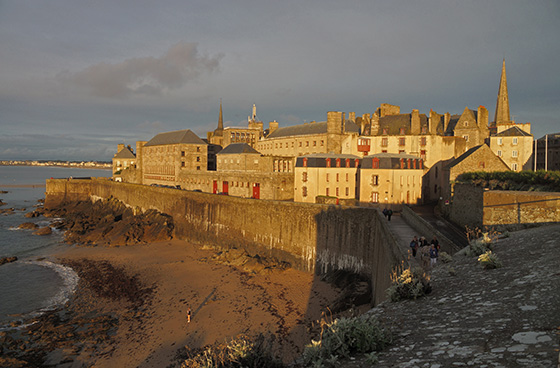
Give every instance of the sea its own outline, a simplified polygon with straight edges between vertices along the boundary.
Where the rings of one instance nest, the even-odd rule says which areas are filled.
[[[0,209],[14,208],[14,214],[0,214],[0,258],[18,256],[17,262],[0,265],[0,332],[12,325],[20,325],[29,319],[47,311],[63,306],[76,288],[79,278],[72,269],[53,262],[53,254],[59,249],[70,246],[63,243],[63,232],[53,231],[52,235],[45,236],[33,235],[33,230],[21,230],[17,227],[24,222],[34,222],[41,227],[46,226],[55,219],[42,217],[26,218],[24,214],[34,211],[39,204],[39,200],[45,198],[46,180],[50,178],[91,177],[111,177],[112,170],[71,168],[40,166],[0,166],[0,191],[8,191],[0,194],[0,199],[5,203]]]

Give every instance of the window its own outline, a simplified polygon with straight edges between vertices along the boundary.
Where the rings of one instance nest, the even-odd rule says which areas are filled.
[[[479,166],[478,164],[479,168],[480,168],[484,169],[485,167],[485,163],[486,162],[483,161],[479,162]]]
[[[498,145],[502,145],[503,144],[503,140],[501,137],[497,139],[497,143]]]
[[[326,188],[326,196],[329,196],[329,188]]]
[[[372,161],[372,168],[374,169],[378,169],[379,167],[379,159],[377,158],[373,158]]]
[[[316,141],[313,141],[313,145],[315,148],[316,144]]]
[[[302,187],[302,195],[303,197],[307,197],[308,193],[307,191],[307,187],[303,186],[305,187]]]
[[[421,129],[421,134],[425,134],[427,133],[427,129],[424,125]]]
[[[517,150],[513,150],[512,153],[512,157],[518,157],[518,151]]]
[[[402,135],[406,134],[405,133],[405,128],[403,127],[402,126],[399,130],[399,134]]]
[[[300,140],[299,145],[299,147],[302,147],[302,142]]]
[[[200,166],[198,166],[197,165],[196,170],[201,170]]]
[[[382,134],[385,135],[389,134],[388,133],[388,128],[383,128],[382,130]]]
[[[197,152],[200,152],[201,151],[201,147],[198,147],[197,145]]]
[[[326,167],[331,167],[331,160],[332,159],[328,158],[326,160]]]
[[[379,185],[379,176],[377,175],[372,175],[372,186],[376,186]]]
[[[303,182],[307,182],[308,180],[308,176],[307,172],[303,172],[302,175],[302,180]]]
[[[517,145],[518,143],[518,139],[519,138],[515,137],[513,139],[513,145]]]
[[[181,167],[185,167],[185,162],[181,162]]]
[[[339,189],[337,186],[336,191],[336,195],[338,198],[339,194]]]
[[[200,157],[197,157],[196,160],[198,162],[200,162]]]
[[[347,186],[345,189],[345,196],[348,197],[349,195],[349,189]]]
[[[464,124],[465,127],[469,126],[468,125],[468,121],[465,121]]]
[[[181,157],[184,157],[185,155],[185,151],[181,151]]]
[[[349,175],[350,174],[346,173],[346,182],[350,181],[349,180]]]
[[[371,202],[376,203],[380,202],[379,201],[379,193],[377,192],[372,192],[371,198]]]
[[[399,146],[405,146],[406,138],[402,137],[404,138],[399,138]]]
[[[326,176],[326,182],[329,182],[329,173],[327,173]]]
[[[387,147],[388,145],[388,138],[382,138],[381,142],[381,146],[383,147]]]
[[[340,167],[341,162],[340,158],[337,158],[336,161],[336,167]]]
[[[339,182],[339,173],[336,173],[336,182]]]
[[[405,150],[400,149],[399,152],[399,154],[404,154],[405,152]]]
[[[309,141],[306,141],[306,147],[309,147]]]
[[[321,146],[324,146],[324,140],[321,140]]]
[[[303,167],[307,167],[308,160],[307,158],[303,158]]]
[[[512,170],[517,171],[518,167],[517,163],[513,163],[512,166]]]
[[[463,135],[463,137],[467,143],[469,140],[469,136],[467,135]]]
[[[425,146],[427,141],[427,138],[425,137],[421,137],[420,140],[420,144],[421,146]]]

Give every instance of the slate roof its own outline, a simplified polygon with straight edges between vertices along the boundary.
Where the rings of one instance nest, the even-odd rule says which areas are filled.
[[[232,143],[220,151],[217,155],[228,154],[260,154],[260,152],[259,152],[252,147],[246,143]]]
[[[460,163],[471,155],[475,152],[480,149],[485,145],[489,148],[486,144],[482,144],[484,145],[479,145],[471,148],[461,155],[448,163],[445,166],[446,169],[448,169],[455,166]]]
[[[495,136],[499,137],[512,136],[532,136],[532,135],[524,131],[518,127],[514,126],[515,127],[510,128],[495,135]]]
[[[372,163],[374,158],[377,158],[379,161],[379,169],[401,169],[400,163],[402,158],[403,159],[421,160],[421,158],[417,156],[407,154],[385,153],[377,153],[379,154],[369,155],[363,158],[361,168],[364,169],[372,169],[373,167]]]
[[[136,155],[127,147],[124,148],[116,154],[115,153],[114,158],[127,159],[135,159],[136,157]]]
[[[307,167],[326,167],[326,159],[329,158],[332,160],[331,167],[335,167],[336,158],[342,161],[348,159],[352,160],[351,167],[355,167],[354,164],[354,160],[362,160],[359,156],[348,154],[322,153],[315,153],[297,157],[296,163],[295,167],[303,167],[303,159],[306,158],[307,160]]]
[[[199,144],[203,145],[207,144],[194,133],[188,129],[186,130],[182,130],[163,133],[158,134],[145,144],[145,146],[167,145],[174,144]]]
[[[387,135],[400,135],[400,128],[405,128],[405,134],[411,134],[411,114],[399,114],[395,115],[389,115],[379,118],[379,129],[380,135],[387,128]],[[428,117],[424,114],[420,114],[420,127],[428,127]]]
[[[267,136],[267,138],[280,138],[292,136],[305,135],[310,135],[323,134],[327,133],[327,122],[326,121],[322,122],[316,122],[297,125],[279,128],[274,131]],[[359,133],[359,126],[353,122],[349,121],[345,121],[345,131]]]

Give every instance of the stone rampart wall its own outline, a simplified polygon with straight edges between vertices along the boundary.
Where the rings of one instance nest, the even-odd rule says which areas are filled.
[[[407,206],[403,204],[401,215],[404,220],[413,228],[418,231],[421,236],[423,236],[430,242],[435,234],[439,241],[441,250],[446,252],[450,254],[453,254],[461,249],[461,248],[436,229],[429,223],[423,219]]]
[[[468,184],[456,184],[451,213],[451,219],[456,223],[466,225],[472,228],[477,227],[491,227],[504,230],[514,230],[526,227],[527,225],[560,222],[560,193],[550,192],[506,191],[498,191],[484,190],[484,188]]]
[[[385,223],[375,209],[248,199],[125,183],[118,183],[102,179],[84,180],[47,179],[46,207],[52,207],[66,201],[89,199],[102,199],[113,197],[138,210],[156,209],[173,217],[175,226],[175,237],[204,244],[210,244],[221,247],[241,247],[252,253],[273,256],[290,263],[296,268],[310,272],[320,273],[333,269],[342,269],[372,277],[373,303],[377,303],[385,299],[385,290],[390,284],[390,275],[393,268],[406,258],[401,253]]]

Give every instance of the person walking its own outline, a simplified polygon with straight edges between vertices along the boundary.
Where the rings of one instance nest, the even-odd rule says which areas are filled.
[[[411,241],[409,245],[412,251],[413,258],[414,257],[416,257],[418,246],[419,246],[417,236],[414,236],[412,241]]]
[[[429,255],[430,253],[430,264],[431,268],[435,267],[436,263],[437,265],[438,252],[434,244],[432,244],[430,250]]]

